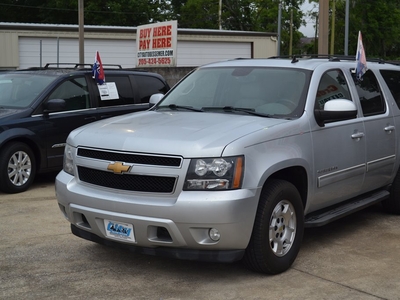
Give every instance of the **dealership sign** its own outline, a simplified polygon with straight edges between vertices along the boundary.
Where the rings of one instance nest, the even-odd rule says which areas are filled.
[[[176,66],[177,29],[177,21],[170,21],[140,26],[137,27],[137,37],[136,41],[137,47],[137,60],[136,67],[167,67]]]

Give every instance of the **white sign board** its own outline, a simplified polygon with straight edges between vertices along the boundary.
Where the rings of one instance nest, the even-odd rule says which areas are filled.
[[[117,88],[115,82],[107,82],[102,85],[98,85],[98,87],[100,95],[101,100],[108,100],[119,99],[119,96]]]
[[[172,67],[176,66],[177,30],[177,21],[169,21],[167,22],[163,22],[139,26],[137,28],[137,38],[136,42],[137,48],[137,60],[136,67]]]

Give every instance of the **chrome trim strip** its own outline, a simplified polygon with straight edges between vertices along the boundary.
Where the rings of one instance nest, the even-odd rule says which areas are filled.
[[[51,149],[52,148],[62,148],[66,146],[66,143],[60,143],[52,145]]]
[[[318,177],[317,180],[317,187],[320,188],[327,185],[332,184],[339,181],[349,179],[349,178],[361,175],[365,173],[366,165],[367,164],[361,164],[355,166],[338,171]]]
[[[367,163],[367,172],[373,171],[377,169],[381,168],[389,164],[394,165],[396,160],[396,155],[391,155],[386,157],[385,157],[375,160],[368,162]]]
[[[131,165],[148,167],[152,167],[172,169],[181,169],[183,165],[184,161],[183,157],[178,155],[176,156],[172,155],[168,155],[148,153],[133,152],[113,150],[100,148],[93,148],[82,146],[84,147],[77,147],[76,156],[79,159],[84,161],[87,160],[97,161],[102,162],[106,162],[108,163],[115,160],[108,161],[110,160],[105,160],[78,155],[78,150],[81,149],[87,149],[87,150],[103,152],[121,154],[133,155],[144,156],[164,158],[167,158],[180,159],[180,163],[179,166],[154,165],[148,164],[133,163],[125,162],[127,165]]]

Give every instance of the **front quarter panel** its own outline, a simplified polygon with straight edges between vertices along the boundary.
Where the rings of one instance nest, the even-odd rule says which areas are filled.
[[[311,188],[312,181],[310,177],[312,168],[310,164],[313,160],[312,141],[307,120],[305,116],[300,119],[291,121],[281,125],[265,129],[244,137],[232,143],[226,147],[223,156],[229,156],[245,154],[245,168],[243,182],[243,189],[254,189],[258,190],[257,197],[259,197],[262,188],[266,181],[282,170],[293,167],[299,167],[304,169],[307,176],[305,182],[308,182],[307,190]],[[290,177],[286,179],[290,181],[295,179]]]

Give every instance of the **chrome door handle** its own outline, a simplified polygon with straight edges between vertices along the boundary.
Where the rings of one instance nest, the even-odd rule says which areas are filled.
[[[353,139],[360,140],[363,136],[364,138],[364,133],[362,132],[357,132],[359,133],[355,133],[351,135],[351,138]]]
[[[391,125],[390,125],[388,126],[387,126],[384,128],[385,132],[389,133],[390,134],[393,130],[394,132],[395,126]]]

